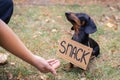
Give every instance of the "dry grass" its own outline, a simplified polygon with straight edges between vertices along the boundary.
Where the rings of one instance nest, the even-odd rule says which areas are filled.
[[[101,48],[101,53],[100,57],[96,59],[91,62],[87,71],[84,71],[80,69],[74,69],[68,72],[62,70],[63,67],[66,62],[64,60],[60,59],[61,63],[61,67],[58,70],[58,74],[55,78],[50,74],[43,74],[36,70],[35,68],[21,60],[11,54],[9,57],[9,61],[10,63],[14,63],[16,65],[11,65],[4,67],[5,71],[4,69],[5,74],[10,75],[10,74],[13,76],[11,80],[16,80],[17,78],[20,80],[71,80],[119,80],[120,78],[120,51],[119,46],[120,48],[119,40],[120,42],[120,30],[118,26],[118,29],[114,30],[114,27],[104,26],[107,24],[106,19],[106,17],[110,17],[113,15],[117,17],[117,20],[115,20],[118,24],[119,27],[120,25],[120,11],[118,8],[114,7],[116,5],[107,6],[105,5],[96,4],[92,5],[84,5],[86,6],[73,5],[59,6],[61,5],[51,6],[38,6],[22,5],[23,6],[17,5],[16,4],[13,16],[9,25],[16,33],[25,44],[33,53],[43,57],[46,59],[53,58],[58,58],[58,56],[56,56],[56,52],[58,47],[58,41],[59,41],[61,37],[65,36],[70,38],[72,36],[68,34],[70,30],[71,26],[71,25],[65,18],[64,14],[66,11],[79,12],[84,12],[89,14],[94,20],[98,28],[98,30],[95,34],[91,35],[99,44]],[[0,79],[2,80],[6,80],[8,79],[4,76]],[[5,50],[1,49],[0,48],[0,52],[6,52]],[[113,8],[111,11],[111,7]],[[118,4],[120,3],[115,3]]]

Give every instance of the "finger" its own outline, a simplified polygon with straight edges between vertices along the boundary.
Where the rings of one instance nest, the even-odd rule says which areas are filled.
[[[48,65],[45,70],[47,71],[45,72],[50,72],[54,75],[57,75],[56,71],[52,66]]]
[[[52,66],[54,64],[59,60],[55,60],[53,61],[47,62],[50,63],[48,64]]]
[[[55,69],[53,68],[51,68],[50,71],[52,74],[56,76],[57,74]]]
[[[48,61],[49,65],[51,66],[57,62],[59,62],[59,60],[52,59]]]
[[[60,62],[61,61],[57,60],[53,63],[52,62],[52,66],[55,70],[56,69],[60,66]]]
[[[50,59],[46,61],[49,63],[55,61],[57,59]]]
[[[48,64],[51,66],[55,69],[59,67],[60,65],[60,61],[59,60],[55,60],[55,61]]]

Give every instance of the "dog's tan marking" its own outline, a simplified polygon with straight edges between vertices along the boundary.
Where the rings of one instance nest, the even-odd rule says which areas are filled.
[[[80,20],[78,19],[74,13],[71,13],[70,15],[71,19],[75,21],[75,24],[73,24],[73,27],[75,31],[76,35],[78,35],[80,26],[81,24],[80,25]]]
[[[80,26],[80,21],[73,12],[72,14],[71,12],[71,17],[77,24],[78,25]]]

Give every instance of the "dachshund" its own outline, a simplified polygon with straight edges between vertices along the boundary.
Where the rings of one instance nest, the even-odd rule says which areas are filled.
[[[89,34],[91,34],[97,31],[97,28],[94,22],[90,17],[91,16],[89,16],[85,13],[80,13],[66,12],[65,15],[67,19],[73,26],[72,25],[71,30],[74,30],[75,33],[74,34],[72,37],[72,40],[76,41],[82,44],[90,47],[93,48],[92,57],[95,56],[93,57],[97,57],[100,53],[100,48],[97,42],[91,38],[90,39]],[[71,68],[73,66],[71,62]]]

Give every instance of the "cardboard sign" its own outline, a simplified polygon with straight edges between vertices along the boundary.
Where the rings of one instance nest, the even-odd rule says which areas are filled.
[[[64,38],[66,39],[63,39],[60,41],[57,53],[60,57],[68,61],[81,68],[85,70],[86,70],[87,66],[89,62],[90,57],[93,49],[89,47],[79,43],[70,39]]]

